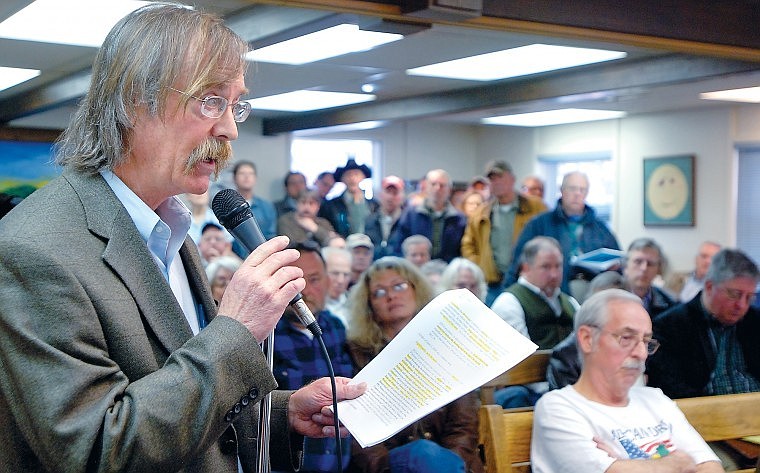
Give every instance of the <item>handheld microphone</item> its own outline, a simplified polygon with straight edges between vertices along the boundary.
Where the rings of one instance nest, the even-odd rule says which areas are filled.
[[[232,189],[223,189],[214,196],[212,203],[212,210],[220,222],[248,251],[252,251],[266,240],[250,209],[248,202],[236,191]],[[321,335],[321,330],[315,318],[303,300],[300,291],[289,304],[301,323],[305,326],[316,336]]]

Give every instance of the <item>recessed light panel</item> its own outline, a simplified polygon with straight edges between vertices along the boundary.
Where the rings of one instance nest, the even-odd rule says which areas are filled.
[[[248,100],[254,109],[300,112],[329,108],[365,102],[375,100],[376,96],[369,94],[362,94],[316,91],[303,90]]]
[[[619,111],[580,109],[571,108],[569,109],[563,109],[529,113],[483,118],[482,123],[486,124],[531,127],[536,127],[563,124],[590,121],[602,120],[620,118],[626,115],[625,112]]]
[[[140,7],[153,2],[130,0],[37,0],[7,19],[0,24],[0,37],[12,39],[83,46],[99,47],[112,27],[124,16]]]
[[[708,100],[730,101],[752,103],[760,103],[760,87],[751,87],[747,88],[733,89],[703,93],[700,94],[700,98]]]
[[[407,74],[414,75],[480,81],[489,81],[533,74],[622,58],[626,56],[626,52],[539,44],[525,46],[468,57],[420,67],[407,70]]]
[[[268,46],[249,52],[246,56],[247,60],[271,63],[298,65],[355,52],[365,51],[384,44],[402,39],[404,35],[360,30],[357,25],[349,24],[342,24],[336,26]]]
[[[40,75],[40,71],[39,70],[4,67],[0,67],[0,90],[5,90]]]

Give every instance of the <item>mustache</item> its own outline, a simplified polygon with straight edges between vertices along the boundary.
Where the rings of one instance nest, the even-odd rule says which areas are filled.
[[[625,362],[622,366],[622,368],[627,369],[633,369],[637,370],[642,373],[645,371],[645,362],[643,361],[630,360]]]
[[[185,170],[185,174],[190,174],[195,166],[200,162],[209,158],[213,160],[215,164],[214,178],[217,178],[223,169],[226,168],[232,156],[232,149],[229,141],[223,141],[212,138],[208,138],[191,152]]]

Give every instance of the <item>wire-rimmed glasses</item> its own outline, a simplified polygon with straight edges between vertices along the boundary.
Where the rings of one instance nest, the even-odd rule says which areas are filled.
[[[645,336],[639,336],[635,334],[626,332],[622,333],[617,333],[608,331],[596,325],[588,325],[602,332],[610,335],[617,340],[620,346],[624,349],[632,349],[639,343],[643,342],[646,346],[648,355],[654,354],[658,349],[660,345],[659,341],[653,338]]]
[[[251,111],[251,106],[249,102],[243,101],[238,101],[230,104],[228,99],[220,96],[210,95],[203,98],[197,97],[183,91],[171,87],[167,87],[168,89],[187,96],[201,102],[201,113],[208,118],[216,119],[220,118],[228,107],[232,107],[233,117],[234,121],[238,123],[244,122],[248,117]]]

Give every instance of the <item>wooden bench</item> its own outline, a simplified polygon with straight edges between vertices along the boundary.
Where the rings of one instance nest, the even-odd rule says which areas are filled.
[[[482,405],[494,404],[494,393],[496,389],[507,386],[518,385],[523,385],[537,382],[546,381],[546,373],[549,360],[551,354],[551,350],[537,350],[512,368],[481,386],[480,391],[480,397]]]
[[[485,405],[480,408],[479,416],[480,424],[480,438],[483,445],[487,473],[496,473],[529,472],[533,414],[532,408],[520,409],[504,409],[496,405]],[[739,394],[680,399],[676,401],[688,420],[706,441],[729,440],[760,434],[760,393]],[[741,473],[753,473],[755,468],[740,470]]]

